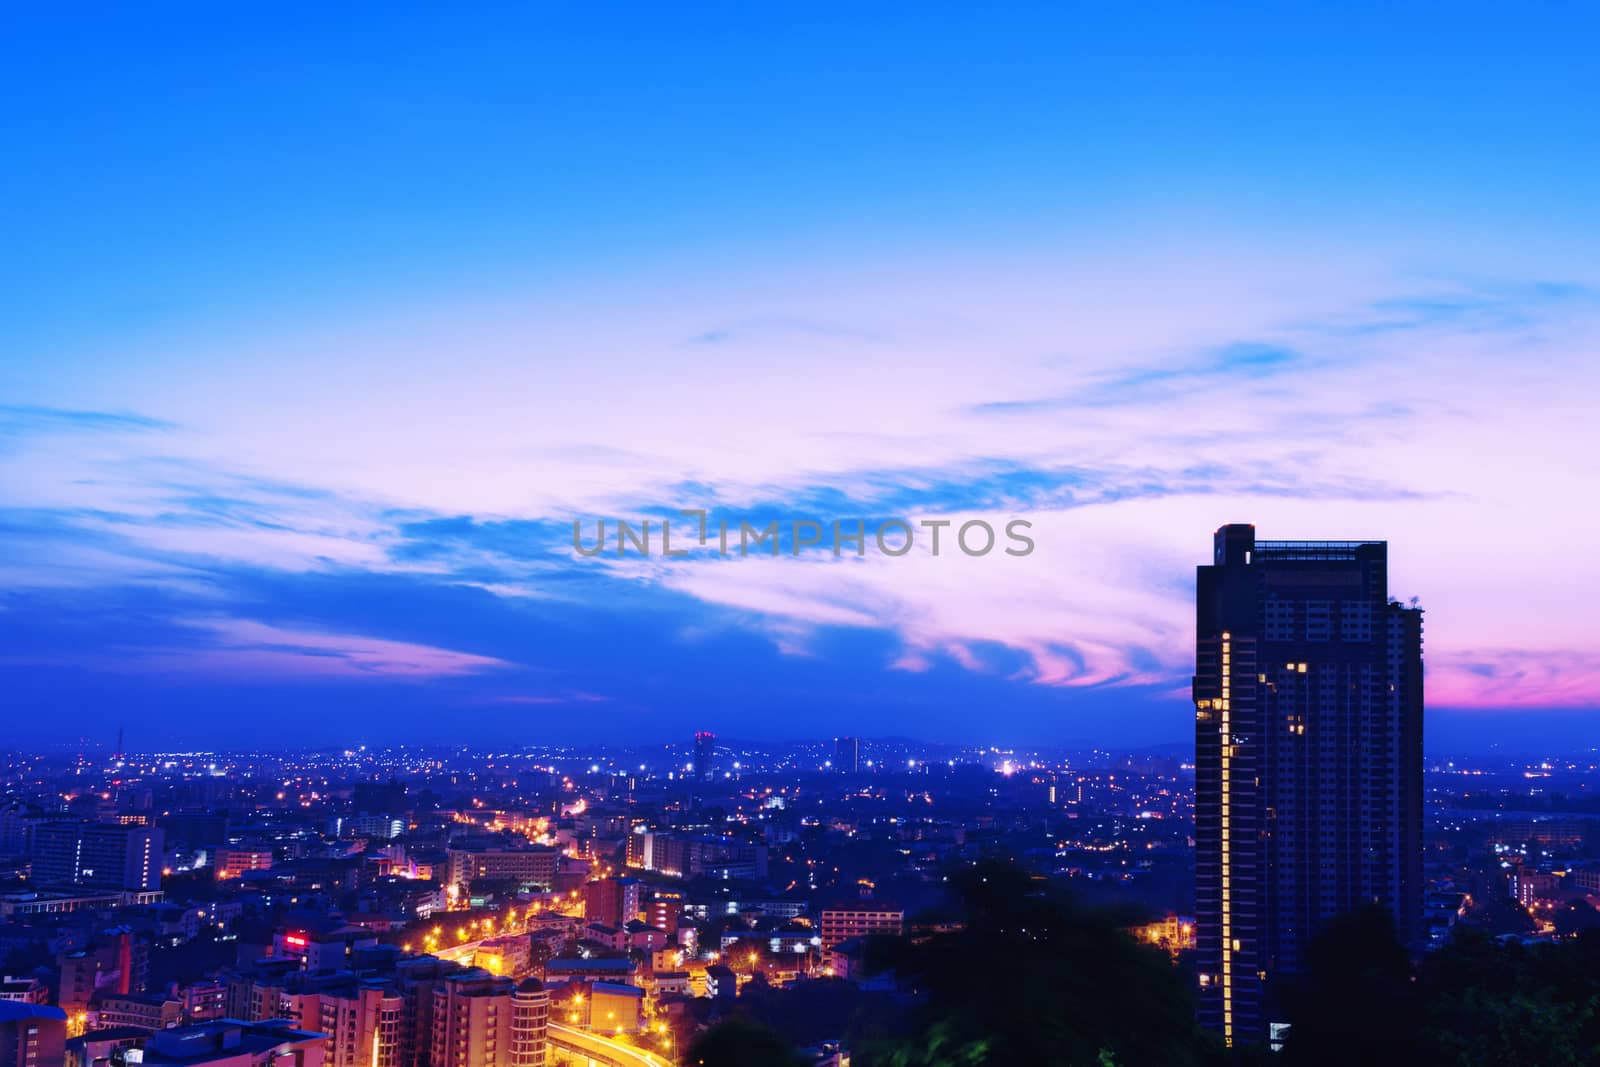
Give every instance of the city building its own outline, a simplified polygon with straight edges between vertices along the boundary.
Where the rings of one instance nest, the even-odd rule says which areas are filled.
[[[706,996],[713,1000],[732,1000],[737,996],[738,982],[736,973],[727,965],[719,963],[707,967],[705,972]]]
[[[860,766],[860,740],[856,737],[840,737],[835,739],[835,749],[832,764],[832,769],[837,772],[845,774],[854,774],[859,772]]]
[[[519,1041],[513,1031],[519,1018],[525,1026],[534,1027],[535,1021],[526,1010],[519,1014],[512,997],[517,985],[509,978],[498,977],[478,968],[444,978],[434,989],[431,1032],[432,1067],[479,1067],[508,1062],[514,1045],[525,1045],[532,1035],[525,1032]]]
[[[765,880],[768,870],[768,850],[766,845],[742,841],[734,838],[708,835],[691,835],[647,830],[637,826],[628,838],[626,861],[632,867],[678,877],[705,877],[746,880]]]
[[[693,755],[693,776],[695,781],[702,782],[709,780],[714,773],[715,735],[707,730],[695,733]]]
[[[669,890],[655,890],[644,907],[645,922],[670,936],[674,935],[677,931],[684,904],[684,898],[681,892]],[[633,838],[630,834],[630,844]]]
[[[579,980],[603,980],[621,984],[632,984],[638,968],[632,960],[624,958],[557,957],[547,961],[545,969],[547,981],[552,983]]]
[[[49,998],[49,988],[43,981],[33,977],[14,977],[7,974],[0,982],[0,1001],[7,1001],[34,1004],[46,1004]]]
[[[281,1019],[252,1024],[233,1020],[221,1020],[160,1031],[150,1035],[142,1045],[138,1062],[148,1065],[188,1065],[194,1067],[325,1067],[324,1050],[329,1034],[297,1030]]]
[[[1497,823],[1491,835],[1492,841],[1518,848],[1531,845],[1543,848],[1568,848],[1582,845],[1584,838],[1582,828],[1576,821],[1557,819],[1510,819]]]
[[[286,965],[297,961],[264,959],[228,975],[230,1015],[250,1021],[285,1020],[298,1028],[326,1033],[326,1067],[431,1067],[443,1044],[461,1053],[447,1062],[480,1065],[508,1062],[510,1043],[543,1047],[544,1034],[537,1010],[541,994],[487,969],[429,956],[406,956],[393,946],[370,946],[356,950],[344,969],[313,972]],[[520,940],[525,967],[527,946],[525,937]],[[487,956],[487,947],[477,950],[478,960]],[[505,938],[508,946],[519,939]]]
[[[317,1008],[320,1031],[333,1035],[326,1056],[327,1067],[400,1067],[404,998],[387,981],[376,980],[356,982],[318,997]]]
[[[1140,941],[1166,950],[1174,956],[1197,946],[1193,918],[1174,915],[1169,915],[1165,918],[1135,927],[1129,931]]]
[[[94,1030],[66,1039],[64,1067],[110,1067],[115,1056],[118,1063],[129,1063],[126,1051],[130,1049],[140,1050],[151,1034],[149,1030],[132,1027],[120,1027]]]
[[[510,1051],[510,1067],[545,1067],[548,1056],[548,1027],[551,1011],[551,997],[538,979],[527,978],[517,984],[512,995],[512,1029]]]
[[[378,937],[371,931],[330,918],[322,923],[298,925],[277,931],[274,936],[272,955],[276,958],[298,960],[305,971],[333,970],[345,967],[357,951],[377,945]]]
[[[81,911],[97,911],[157,904],[163,900],[163,892],[159,889],[145,891],[128,890],[71,892],[27,891],[0,893],[0,921],[7,921],[20,917],[63,915]]]
[[[480,940],[472,958],[472,965],[486,970],[495,975],[519,979],[528,975],[533,969],[532,942],[528,936],[518,934]]]
[[[56,964],[59,977],[57,1003],[68,1015],[70,1036],[76,1036],[86,1028],[91,1001],[97,995],[125,995],[143,990],[147,984],[149,968],[149,944],[129,928],[115,927],[103,932],[84,948],[58,954]]]
[[[61,821],[39,824],[32,832],[32,879],[37,885],[49,887],[144,891],[159,890],[162,865],[162,834],[154,827],[108,822]]]
[[[1525,908],[1531,908],[1541,901],[1557,898],[1560,894],[1562,878],[1558,873],[1518,867],[1513,869],[1508,876],[1509,895]]]
[[[904,932],[905,916],[904,910],[891,904],[863,900],[850,902],[823,909],[820,916],[820,946],[824,959],[830,967],[837,965],[842,967],[842,961],[833,960],[835,948],[850,940],[875,935],[899,936]]]
[[[173,986],[174,995],[180,1000],[184,1024],[222,1019],[226,1014],[225,1007],[227,996],[227,985],[216,978],[204,978]]]
[[[552,984],[550,991],[555,1020],[564,1025],[603,1034],[635,1033],[643,1028],[645,1021],[644,1010],[645,990],[638,986],[620,982],[584,979]]]
[[[265,870],[272,868],[274,856],[271,849],[263,847],[223,847],[216,850],[214,865],[214,877],[220,880],[239,878],[248,871]]]
[[[455,887],[458,894],[467,894],[474,879],[503,880],[523,886],[535,886],[548,890],[555,885],[560,853],[556,849],[537,845],[512,845],[481,843],[456,843],[449,848],[446,886]]]
[[[0,1001],[0,1065],[7,1067],[43,1067],[64,1062],[67,1036],[67,1016],[61,1008],[17,1001]]]
[[[163,994],[153,994],[136,992],[122,993],[101,991],[91,997],[88,1014],[87,1026],[91,1029],[134,1027],[150,1031],[171,1028],[183,1022],[183,1004],[178,998]]]
[[[397,838],[406,832],[408,824],[403,817],[384,814],[359,814],[339,819],[339,831],[342,836],[374,837],[387,840]]]
[[[1201,1021],[1231,1043],[1265,1041],[1282,1015],[1274,1000],[1275,980],[1303,967],[1305,946],[1329,917],[1376,901],[1391,910],[1403,938],[1418,941],[1422,894],[1422,611],[1389,599],[1385,542],[1258,542],[1250,525],[1227,525],[1216,531],[1213,563],[1198,567],[1195,677],[1197,934]]]
[[[599,922],[612,927],[624,927],[643,911],[641,896],[641,885],[636,879],[628,877],[614,877],[587,882],[584,887],[585,917],[592,922]]]

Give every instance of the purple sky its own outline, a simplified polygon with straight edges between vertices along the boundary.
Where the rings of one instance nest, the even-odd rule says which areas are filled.
[[[1149,742],[1187,736],[1193,574],[1220,523],[1252,521],[1263,538],[1387,538],[1394,593],[1426,606],[1429,704],[1443,713],[1555,712],[1581,735],[1600,703],[1599,570],[1592,555],[1600,352],[1593,72],[1570,25],[1387,26],[1391,37],[1333,23],[1200,27],[1143,36],[1114,25],[969,25],[942,15],[908,38],[886,25],[786,25],[815,48],[777,46],[747,15],[694,25],[594,25],[514,15],[446,27],[399,20],[348,50],[350,28],[17,23],[8,75],[33,103],[7,133],[24,157],[3,179],[14,241],[0,341],[0,677],[27,738],[99,734],[130,718],[155,742],[294,736],[445,737],[463,713],[489,738],[674,736],[701,724],[762,737],[858,732]],[[1030,519],[1038,549],[1029,557],[574,559],[572,518],[635,516],[684,506],[763,516]],[[425,70],[398,62],[426,40]]]

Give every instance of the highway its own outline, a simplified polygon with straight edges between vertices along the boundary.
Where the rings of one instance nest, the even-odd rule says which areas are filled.
[[[594,1067],[671,1067],[667,1061],[647,1051],[580,1030],[551,1022],[548,1029],[548,1040],[552,1048],[588,1058],[588,1063]]]

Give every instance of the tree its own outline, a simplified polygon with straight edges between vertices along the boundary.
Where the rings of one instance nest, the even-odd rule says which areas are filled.
[[[1385,908],[1367,907],[1332,918],[1307,947],[1307,971],[1284,992],[1290,1028],[1282,1059],[1286,1067],[1359,1063],[1414,1062],[1419,1026],[1419,1008],[1407,955],[1396,935],[1393,918]]]
[[[1559,943],[1526,946],[1515,940],[1498,941],[1477,930],[1458,928],[1450,944],[1424,958],[1418,981],[1425,1012],[1421,1043],[1424,1062],[1451,1065],[1539,1064],[1563,1067],[1600,1061],[1600,931],[1589,931]]]
[[[1598,1050],[1587,1044],[1583,1033],[1595,1023],[1597,998],[1591,997],[1586,1003],[1561,1003],[1544,990],[1506,993],[1471,987],[1462,993],[1443,996],[1428,1005],[1428,1025],[1422,1034],[1422,1044],[1429,1054],[1427,1062],[1456,1067],[1525,1067],[1531,1063],[1547,1067],[1577,1067],[1594,1063]]]
[[[805,1061],[784,1038],[768,1027],[747,1018],[735,1017],[712,1027],[695,1039],[688,1049],[684,1062],[689,1067],[804,1067]]]
[[[1041,1067],[1160,1064],[1175,1067],[1199,1062],[1207,1043],[1196,1027],[1188,981],[1164,953],[1140,944],[1106,915],[1082,909],[1064,892],[1012,865],[983,865],[961,875],[955,884],[964,928],[917,943],[902,942],[876,964],[889,966],[921,994],[909,1036],[889,1040],[869,1052],[871,1063],[903,1067],[967,1067],[1019,1064]]]

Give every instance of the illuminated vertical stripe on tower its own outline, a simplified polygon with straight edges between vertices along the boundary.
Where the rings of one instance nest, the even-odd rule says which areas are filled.
[[[1221,648],[1220,702],[1220,778],[1221,868],[1221,972],[1224,1041],[1231,1046],[1233,1033],[1232,936],[1231,907],[1230,811],[1231,737],[1230,733],[1231,683],[1231,633],[1223,632]]]

